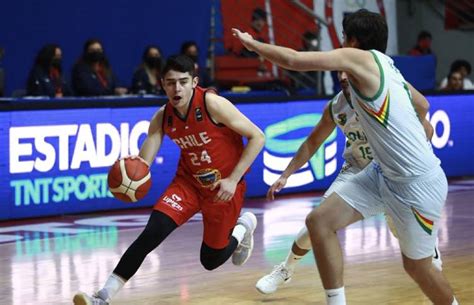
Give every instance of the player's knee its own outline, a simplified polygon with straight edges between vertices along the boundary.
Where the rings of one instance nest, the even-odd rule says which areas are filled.
[[[306,226],[311,236],[320,236],[325,234],[325,233],[328,229],[325,222],[323,215],[316,209],[307,215],[306,220]]]
[[[428,276],[429,276],[429,272],[431,267],[431,265],[429,261],[428,264],[423,260],[415,260],[404,258],[403,261],[403,265],[404,269],[407,273],[411,277],[417,282]]]
[[[211,271],[219,267],[221,265],[215,260],[214,260],[212,256],[206,255],[201,255],[200,257],[200,261],[202,265],[206,270]]]

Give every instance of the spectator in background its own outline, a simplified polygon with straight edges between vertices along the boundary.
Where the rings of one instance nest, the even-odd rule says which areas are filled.
[[[409,51],[409,55],[416,56],[426,55],[433,54],[432,49],[431,51],[432,38],[432,34],[427,31],[421,31],[418,35],[417,44]]]
[[[133,76],[132,83],[131,92],[135,94],[163,94],[160,78],[160,73],[162,65],[162,54],[158,46],[151,45],[146,47],[143,53],[142,58],[142,62],[138,68],[135,72]]]
[[[214,86],[211,81],[209,76],[206,70],[199,66],[199,49],[197,43],[194,41],[185,41],[181,46],[181,50],[180,54],[185,55],[192,59],[194,63],[195,70],[195,74],[199,77],[199,85],[205,87],[212,87]]]
[[[291,76],[293,82],[292,86],[296,89],[305,89],[316,90],[317,86],[317,77],[318,71],[299,72],[301,71],[288,71]],[[319,50],[319,46],[318,33],[315,31],[306,31],[302,37],[302,47],[301,51],[315,51]]]
[[[116,78],[112,71],[100,41],[96,39],[89,39],[84,45],[82,55],[73,68],[72,75],[72,83],[76,96],[91,96],[114,95],[122,95],[127,92],[127,88],[118,87]]]
[[[63,76],[62,71],[62,52],[59,46],[55,44],[47,44],[41,48],[36,56],[34,64],[29,73],[26,88],[26,94],[29,96],[38,96],[61,97],[69,95],[71,93]]]
[[[267,27],[267,13],[263,9],[259,8],[254,8],[251,18],[251,22],[250,27],[245,28],[245,31],[249,33],[255,40],[268,43],[269,39]],[[255,52],[249,51],[245,48],[240,45],[238,50],[236,52],[239,56],[244,57],[259,57]]]
[[[471,73],[471,66],[469,62],[465,60],[461,59],[459,59],[454,61],[451,65],[450,70],[450,74],[453,72],[458,72],[462,75],[463,81],[463,89],[466,90],[474,90],[474,86],[472,82],[468,77]],[[440,91],[446,88],[448,84],[448,76],[441,81],[440,87]]]
[[[458,91],[463,90],[463,77],[460,71],[453,71],[451,72],[450,72],[447,78],[447,85],[442,89],[440,90],[445,91]]]

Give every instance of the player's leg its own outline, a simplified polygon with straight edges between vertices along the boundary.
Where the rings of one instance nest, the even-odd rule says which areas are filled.
[[[245,243],[249,245],[246,258],[245,260],[239,261],[242,265],[250,255],[253,247],[253,235],[256,225],[256,217],[251,213],[245,213],[239,217],[240,212],[243,204],[246,187],[245,181],[241,181],[237,186],[236,190],[232,199],[228,202],[212,202],[215,193],[203,199],[201,208],[203,216],[204,230],[203,242],[201,248],[201,262],[205,269],[212,270],[223,264],[232,255]]]
[[[294,272],[294,268],[304,255],[305,255],[311,250],[311,242],[309,238],[309,234],[306,227],[302,227],[292,245],[292,247],[287,256],[286,260],[275,266],[271,272],[258,280],[256,284],[256,289],[263,294],[270,294],[276,292],[279,287],[284,284],[289,282]]]
[[[434,304],[451,304],[455,301],[453,292],[448,282],[439,270],[433,266],[432,257],[435,246],[441,213],[447,194],[447,182],[444,174],[440,168],[437,168],[425,178],[405,183],[386,181],[383,190],[383,195],[387,200],[387,212],[393,220],[399,239],[400,246],[403,256],[404,269],[420,287],[421,289]]]
[[[126,251],[121,258],[118,264],[101,289],[92,296],[83,293],[79,293],[74,296],[74,304],[78,305],[107,304],[122,288],[129,279],[136,273],[146,256],[160,244],[171,232],[175,230],[178,226],[171,217],[159,211],[154,210],[151,215],[145,228],[142,232]]]
[[[294,274],[294,269],[299,262],[311,249],[311,241],[306,227],[303,227],[298,233],[287,256],[285,261],[275,266],[271,272],[259,279],[259,280],[256,284],[256,289],[263,294],[275,293],[280,286],[289,282]],[[343,168],[331,185],[323,195],[322,200],[326,199],[331,194],[342,186],[349,179],[360,171],[358,168],[352,167],[348,164],[344,164]]]
[[[439,249],[439,247],[438,238],[437,238],[433,253],[432,259],[432,263],[434,267],[440,271],[442,271],[442,264],[441,253]],[[384,215],[388,226],[391,232],[394,236],[394,237],[398,239],[398,234],[397,234],[395,226],[391,217],[386,213]]]
[[[309,232],[314,254],[321,279],[327,295],[328,304],[345,304],[345,300],[343,278],[343,259],[342,252],[336,232],[340,229],[345,227],[355,222],[363,219],[363,215],[348,204],[338,194],[333,193],[318,207],[313,210],[308,216],[306,220],[306,224]]]
[[[113,272],[106,281],[102,289],[101,289],[92,296],[82,293],[75,294],[73,301],[77,305],[108,304],[111,300],[122,288],[129,279],[134,275],[141,265],[148,254],[162,243],[168,235],[172,232],[180,225],[184,223],[198,211],[198,198],[196,192],[191,188],[187,188],[185,182],[175,179],[163,194],[154,207],[146,226],[142,232],[126,251],[121,258]]]
[[[383,204],[379,194],[378,188],[380,183],[380,176],[376,164],[369,164],[365,169],[344,183],[336,192],[332,194],[318,207],[313,210],[307,217],[306,222],[308,228],[317,265],[323,285],[325,289],[327,303],[331,305],[341,305],[345,304],[345,298],[343,278],[343,257],[336,232],[340,229],[345,227],[361,219],[375,215],[383,210]]]
[[[405,270],[434,304],[447,304],[445,305],[457,304],[455,297],[449,283],[441,271],[435,268],[432,263],[432,259],[430,256],[423,259],[410,259],[402,253],[403,261],[403,265]]]

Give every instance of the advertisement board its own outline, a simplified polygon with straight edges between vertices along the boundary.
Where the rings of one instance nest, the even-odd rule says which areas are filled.
[[[151,190],[143,200],[134,204],[125,204],[114,199],[107,189],[107,171],[115,160],[123,156],[137,154],[146,136],[149,120],[158,108],[152,107],[72,109],[18,111],[0,112],[0,220],[127,208],[152,205],[174,176],[179,153],[177,146],[166,137],[151,169],[153,183]],[[266,136],[266,145],[246,176],[248,184],[247,196],[262,196],[285,168],[293,155],[322,115],[326,100],[311,100],[244,104],[236,106],[262,129]],[[433,148],[448,176],[474,175],[474,164],[470,159],[474,152],[474,138],[471,132],[474,126],[474,95],[455,96],[429,96],[431,105],[429,120],[435,128],[435,134],[432,140]],[[292,193],[326,189],[336,176],[343,162],[341,157],[345,142],[342,132],[335,130],[308,163],[293,175],[282,193]]]

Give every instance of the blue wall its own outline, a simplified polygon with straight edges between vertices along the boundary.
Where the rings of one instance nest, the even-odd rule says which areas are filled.
[[[122,83],[128,86],[134,69],[140,62],[142,51],[147,44],[158,44],[166,56],[178,53],[182,41],[195,39],[202,48],[200,62],[203,67],[209,33],[211,0],[193,0],[168,1],[138,0],[134,1],[118,0],[94,1],[90,0],[76,1],[64,1],[46,0],[42,1],[20,0],[17,1],[3,1],[0,13],[0,27],[2,31],[0,38],[0,47],[5,48],[5,55],[2,64],[6,71],[6,95],[10,95],[12,90],[24,88],[28,72],[39,49],[46,43],[57,43],[62,47],[66,76],[70,78],[70,70],[74,61],[80,56],[84,41],[93,36],[101,39],[113,69]]]

